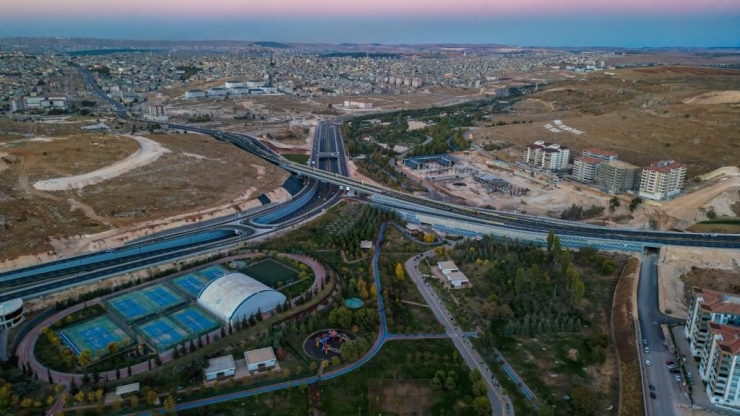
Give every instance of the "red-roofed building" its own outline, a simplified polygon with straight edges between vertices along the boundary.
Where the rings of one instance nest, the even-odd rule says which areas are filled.
[[[574,160],[572,177],[578,181],[585,183],[589,183],[594,181],[598,168],[598,166],[603,160],[592,157],[585,156],[577,158]]]
[[[668,161],[663,161],[655,163],[650,166],[643,168],[640,183],[639,193],[640,197],[657,200],[665,199],[680,192],[685,180],[686,170],[685,166],[672,160]]]
[[[712,402],[719,405],[736,407],[740,406],[740,328],[709,321],[708,328],[708,338],[705,346],[700,353],[699,375],[705,383],[705,391]]]
[[[740,295],[724,293],[707,289],[698,288],[694,288],[685,325],[685,334],[689,342],[691,351],[694,356],[699,356],[700,351],[704,348],[708,337],[708,323],[713,322],[740,327]]]
[[[547,170],[561,170],[567,167],[569,160],[570,150],[566,147],[555,144],[542,141],[538,141],[525,147],[524,158],[524,163],[528,165]]]

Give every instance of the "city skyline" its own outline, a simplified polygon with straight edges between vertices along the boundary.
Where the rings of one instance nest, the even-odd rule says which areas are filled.
[[[73,3],[44,3],[15,0],[7,0],[0,4],[0,36],[44,36],[171,40],[268,40],[286,42],[327,43],[493,43],[528,46],[614,46],[635,47],[684,46],[695,47],[708,46],[729,47],[740,46],[740,5],[735,1],[659,0],[650,2],[638,1],[571,0],[555,4],[547,0],[527,0],[516,2],[417,0],[398,2],[386,0],[341,3],[327,0],[311,0],[298,3],[285,0],[259,3],[240,1],[222,1],[206,4],[190,0],[149,2],[134,0],[126,2],[103,2],[80,0]]]

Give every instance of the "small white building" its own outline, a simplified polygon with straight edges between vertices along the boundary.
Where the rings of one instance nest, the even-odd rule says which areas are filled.
[[[374,243],[371,241],[367,240],[363,240],[360,244],[360,248],[363,250],[368,250],[373,248],[374,247]]]
[[[116,389],[115,393],[118,398],[123,398],[128,396],[126,395],[137,394],[140,390],[140,383],[135,383],[119,386]]]
[[[445,261],[441,262],[437,262],[439,263],[437,265],[439,269],[443,274],[447,275],[453,272],[458,272],[459,270],[455,263],[451,261]]]
[[[258,371],[265,371],[276,366],[276,358],[272,346],[259,349],[244,352],[245,359],[249,372]]]
[[[205,377],[207,381],[213,380],[222,377],[227,377],[234,376],[236,368],[234,359],[232,355],[223,356],[208,360],[208,366],[205,370]]]
[[[225,96],[228,94],[229,90],[225,88],[221,87],[215,87],[207,90],[207,94],[209,97],[220,96]]]
[[[206,97],[206,92],[202,90],[194,89],[195,90],[190,90],[185,92],[185,98],[191,99],[194,98],[202,98]]]
[[[447,280],[450,285],[454,288],[459,288],[466,287],[470,286],[470,282],[468,278],[462,272],[458,271],[455,271],[445,274]]]

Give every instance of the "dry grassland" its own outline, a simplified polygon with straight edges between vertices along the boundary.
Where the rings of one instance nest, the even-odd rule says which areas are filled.
[[[70,131],[64,126],[39,125],[37,131],[40,137],[52,132],[61,135],[50,141],[39,141],[17,135],[0,135],[0,153],[4,169],[0,169],[0,223],[4,238],[0,239],[0,251],[4,260],[22,255],[48,252],[52,250],[52,240],[83,234],[90,235],[143,222],[228,204],[235,200],[245,201],[279,188],[287,177],[286,173],[254,156],[207,136],[193,134],[179,135],[152,135],[148,137],[171,151],[152,163],[103,182],[76,190],[49,192],[35,190],[32,185],[39,180],[71,176],[99,169],[127,157],[139,148],[135,140],[110,134],[84,133]],[[0,125],[0,131],[17,131],[19,126]],[[32,123],[22,123],[27,128]]]
[[[622,160],[642,167],[661,159],[676,159],[688,165],[688,178],[705,173],[723,166],[736,165],[740,157],[740,107],[729,104],[685,104],[684,101],[712,92],[733,91],[740,89],[740,72],[708,68],[659,67],[615,71],[617,75],[596,74],[579,81],[565,81],[553,84],[546,90],[533,94],[512,109],[514,114],[493,117],[492,123],[519,121],[527,124],[510,124],[487,128],[475,133],[475,141],[479,143],[496,142],[514,143],[519,149],[536,140],[543,140],[562,144],[572,149],[572,155],[578,155],[583,148],[592,146],[618,152]],[[585,132],[579,136],[566,131],[551,133],[544,125],[560,119],[565,125]]]

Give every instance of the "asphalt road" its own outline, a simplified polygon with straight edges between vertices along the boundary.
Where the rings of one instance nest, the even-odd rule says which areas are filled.
[[[657,268],[658,254],[649,254],[644,256],[641,264],[640,277],[638,289],[638,313],[642,338],[647,340],[647,346],[651,350],[645,354],[644,345],[640,348],[641,363],[643,374],[647,376],[644,390],[647,403],[648,416],[671,416],[678,415],[676,406],[690,406],[685,386],[674,379],[674,374],[669,372],[665,362],[674,358],[668,351],[663,333],[660,324],[674,324],[680,321],[664,314],[659,310]],[[651,399],[648,386],[652,384],[655,388],[656,399]],[[646,360],[650,360],[651,366],[646,366]],[[642,344],[642,340],[637,341]]]
[[[434,250],[415,256],[405,262],[406,270],[437,318],[444,326],[445,330],[469,368],[477,368],[483,376],[488,386],[488,397],[491,403],[493,416],[514,416],[514,408],[508,396],[504,396],[498,383],[482,357],[471,343],[464,336],[462,329],[453,324],[453,319],[441,300],[437,296],[432,288],[424,281],[418,268],[420,260],[425,257],[433,257]]]

